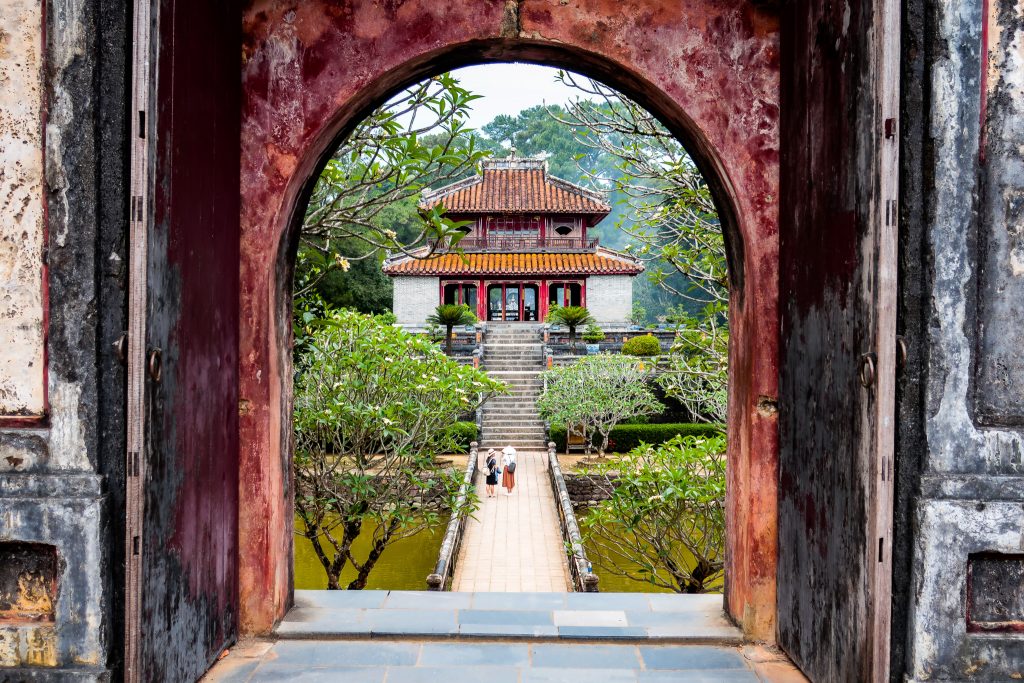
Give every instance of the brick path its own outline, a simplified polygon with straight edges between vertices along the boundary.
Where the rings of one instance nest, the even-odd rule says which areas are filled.
[[[519,451],[516,475],[517,484],[511,496],[506,496],[499,482],[497,498],[486,498],[484,476],[479,477],[477,489],[481,505],[475,516],[468,521],[453,580],[452,591],[535,592],[560,592],[570,590],[571,585],[555,502],[548,479],[546,453]],[[480,468],[487,454],[484,450],[480,455]]]

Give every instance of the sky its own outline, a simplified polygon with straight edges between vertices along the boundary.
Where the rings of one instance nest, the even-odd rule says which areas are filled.
[[[558,70],[554,68],[522,63],[503,63],[465,67],[452,72],[467,90],[483,97],[473,102],[468,124],[470,128],[479,129],[502,113],[515,115],[522,110],[542,103],[563,105],[577,96],[578,92],[557,82],[555,76]]]

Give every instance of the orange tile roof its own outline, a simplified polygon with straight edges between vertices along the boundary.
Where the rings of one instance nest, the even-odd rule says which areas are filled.
[[[383,272],[390,276],[402,275],[415,276],[484,276],[507,275],[514,276],[537,275],[586,275],[619,274],[635,275],[643,272],[644,266],[632,258],[601,248],[597,252],[575,253],[446,253],[424,259],[405,256],[384,262]]]
[[[425,210],[442,204],[449,213],[546,213],[607,215],[611,209],[603,195],[547,174],[547,165],[542,159],[490,159],[482,164],[482,174],[467,178],[432,192],[426,192],[419,206]]]

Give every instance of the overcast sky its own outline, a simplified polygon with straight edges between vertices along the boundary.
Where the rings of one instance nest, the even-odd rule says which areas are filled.
[[[522,63],[503,63],[466,67],[451,72],[459,79],[461,86],[473,93],[484,97],[473,102],[468,126],[478,130],[502,113],[514,115],[526,108],[544,103],[563,105],[576,96],[577,92],[557,82],[555,76],[558,70],[554,68]]]

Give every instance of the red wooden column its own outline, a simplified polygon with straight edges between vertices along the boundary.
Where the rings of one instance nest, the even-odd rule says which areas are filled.
[[[539,293],[540,300],[538,308],[539,308],[539,317],[540,321],[544,321],[546,319],[548,312],[548,305],[549,295],[548,280],[543,278],[540,282]]]
[[[477,316],[482,321],[486,321],[487,317],[487,312],[488,300],[485,280],[481,279],[478,281],[477,308]]]

